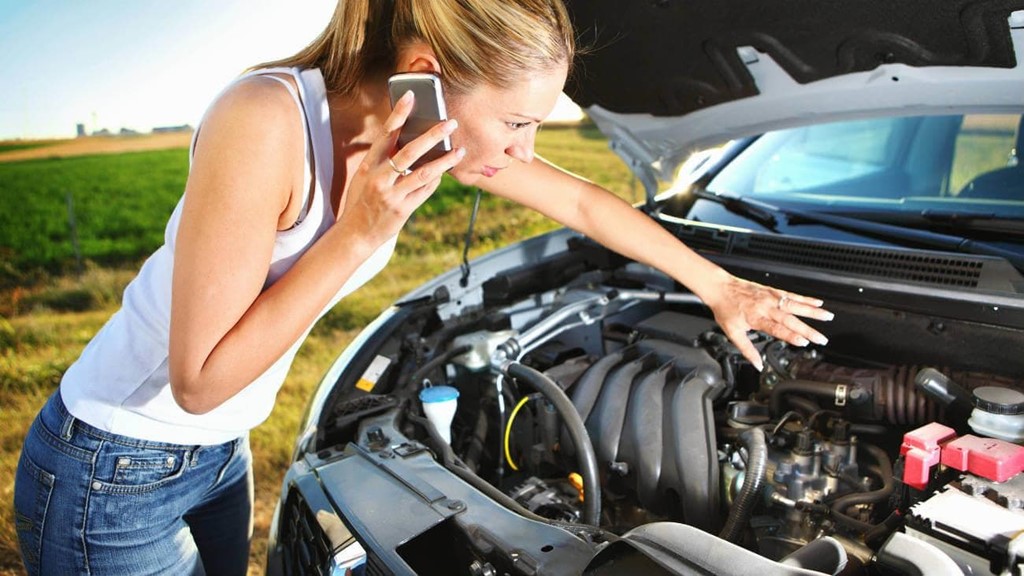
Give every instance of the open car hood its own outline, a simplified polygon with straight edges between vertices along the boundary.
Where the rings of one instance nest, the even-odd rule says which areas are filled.
[[[583,52],[566,88],[570,97],[584,109],[609,138],[612,147],[643,182],[649,198],[657,192],[658,181],[672,181],[678,168],[693,152],[736,138],[804,124],[872,116],[946,114],[969,110],[995,113],[1020,112],[1024,101],[1024,0],[908,0],[895,3],[885,0],[825,3],[814,0],[751,3],[744,0],[646,0],[640,3],[617,0],[567,0]]]
[[[673,278],[565,227],[489,252],[414,289],[365,328],[330,367],[310,401],[269,536],[267,575],[340,574],[362,566],[365,574],[581,574],[587,576],[714,574],[728,576],[1019,574],[1024,561],[1024,354],[1024,291],[1022,254],[1001,237],[976,240],[802,209],[796,202],[768,211],[770,193],[745,204],[709,202],[716,192],[710,177],[701,195],[666,193],[651,221],[731,274],[824,300],[835,317],[825,327],[829,345],[794,346],[758,331],[748,335],[764,361],[758,369],[742,357],[715,322],[714,313]],[[567,0],[585,52],[568,86],[653,196],[695,150],[739,137],[810,123],[883,115],[1022,113],[1024,100],[1024,0]],[[920,137],[946,146],[921,148],[921,158],[951,157],[956,140]],[[1007,220],[991,235],[1022,236],[1018,220]],[[987,223],[988,213],[954,214],[957,224]],[[842,193],[859,200],[864,181],[854,180]],[[947,175],[932,171],[911,197]],[[705,217],[690,218],[698,201],[710,206]]]

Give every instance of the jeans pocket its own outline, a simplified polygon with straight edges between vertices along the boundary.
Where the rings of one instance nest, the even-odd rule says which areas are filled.
[[[94,479],[94,489],[111,493],[138,494],[153,490],[181,476],[188,465],[189,453],[186,449],[126,448],[116,444],[105,444],[101,449],[97,461],[97,473]]]
[[[42,537],[49,504],[54,484],[55,477],[38,466],[22,451],[16,473],[15,483],[14,502],[16,530],[23,560],[29,574],[38,574],[42,549]]]

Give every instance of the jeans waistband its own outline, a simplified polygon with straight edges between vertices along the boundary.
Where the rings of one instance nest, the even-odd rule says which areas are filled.
[[[188,445],[145,440],[122,435],[106,431],[89,424],[71,414],[64,403],[58,389],[49,399],[41,412],[40,417],[47,428],[64,440],[69,441],[77,433],[83,434],[95,439],[143,449],[169,450],[184,449],[197,449],[201,445]],[[224,443],[225,444],[236,444],[243,441],[244,437]]]

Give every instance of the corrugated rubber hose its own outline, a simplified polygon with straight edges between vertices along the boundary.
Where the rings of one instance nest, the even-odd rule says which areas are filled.
[[[513,362],[503,369],[508,376],[529,384],[546,398],[554,407],[563,421],[574,445],[580,473],[583,479],[583,495],[584,501],[583,522],[596,526],[600,524],[601,490],[599,482],[597,460],[589,435],[580,416],[572,402],[558,385],[542,373],[532,368]]]
[[[747,430],[740,435],[739,439],[748,452],[748,461],[741,490],[732,507],[725,525],[720,535],[722,539],[735,543],[749,519],[758,496],[764,484],[767,464],[767,449],[764,431],[758,426]]]

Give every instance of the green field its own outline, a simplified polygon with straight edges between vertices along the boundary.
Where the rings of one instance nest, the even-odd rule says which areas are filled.
[[[105,265],[132,263],[148,254],[162,242],[164,225],[180,196],[187,172],[187,150],[177,149],[160,151],[33,160],[0,164],[0,256],[5,264],[0,269],[0,281],[10,285],[24,282],[26,273],[42,270],[51,273],[69,272],[77,262],[73,239],[77,236],[80,258]],[[566,169],[585,174],[593,180],[610,185],[629,199],[634,195],[621,181],[627,178],[625,168],[614,158],[607,162],[610,155],[604,142],[594,128],[577,130],[561,128],[544,130],[537,150]],[[441,187],[419,211],[421,217],[437,216],[471,203],[471,192],[447,177]]]
[[[0,574],[21,574],[12,512],[13,476],[23,436],[39,407],[58,384],[61,375],[118,305],[120,294],[146,255],[160,244],[166,219],[180,196],[187,172],[187,151],[177,150],[0,163],[0,388],[0,520]],[[256,486],[255,531],[250,574],[262,574],[268,526],[301,415],[311,391],[329,365],[360,328],[394,300],[432,276],[458,265],[474,192],[446,179],[438,192],[418,212],[402,232],[392,263],[371,282],[344,300],[323,319],[301,349],[269,420],[252,432]],[[629,173],[594,129],[545,128],[538,137],[537,153],[603,185],[630,201],[639,193]],[[506,201],[484,195],[470,257],[504,244],[554,228],[555,223]],[[86,264],[78,275],[68,221],[67,195],[73,199],[79,246]]]
[[[0,153],[39,148],[50,146],[53,142],[51,141],[28,141],[26,142],[10,141],[0,142]]]
[[[69,213],[69,198],[73,209],[81,257],[101,264],[121,264],[139,259],[161,243],[164,225],[182,191],[187,170],[187,152],[181,149],[113,155],[100,155],[0,163],[0,248],[5,265],[3,272],[7,283],[18,282],[25,273],[40,270],[55,273],[66,270],[75,262]]]

